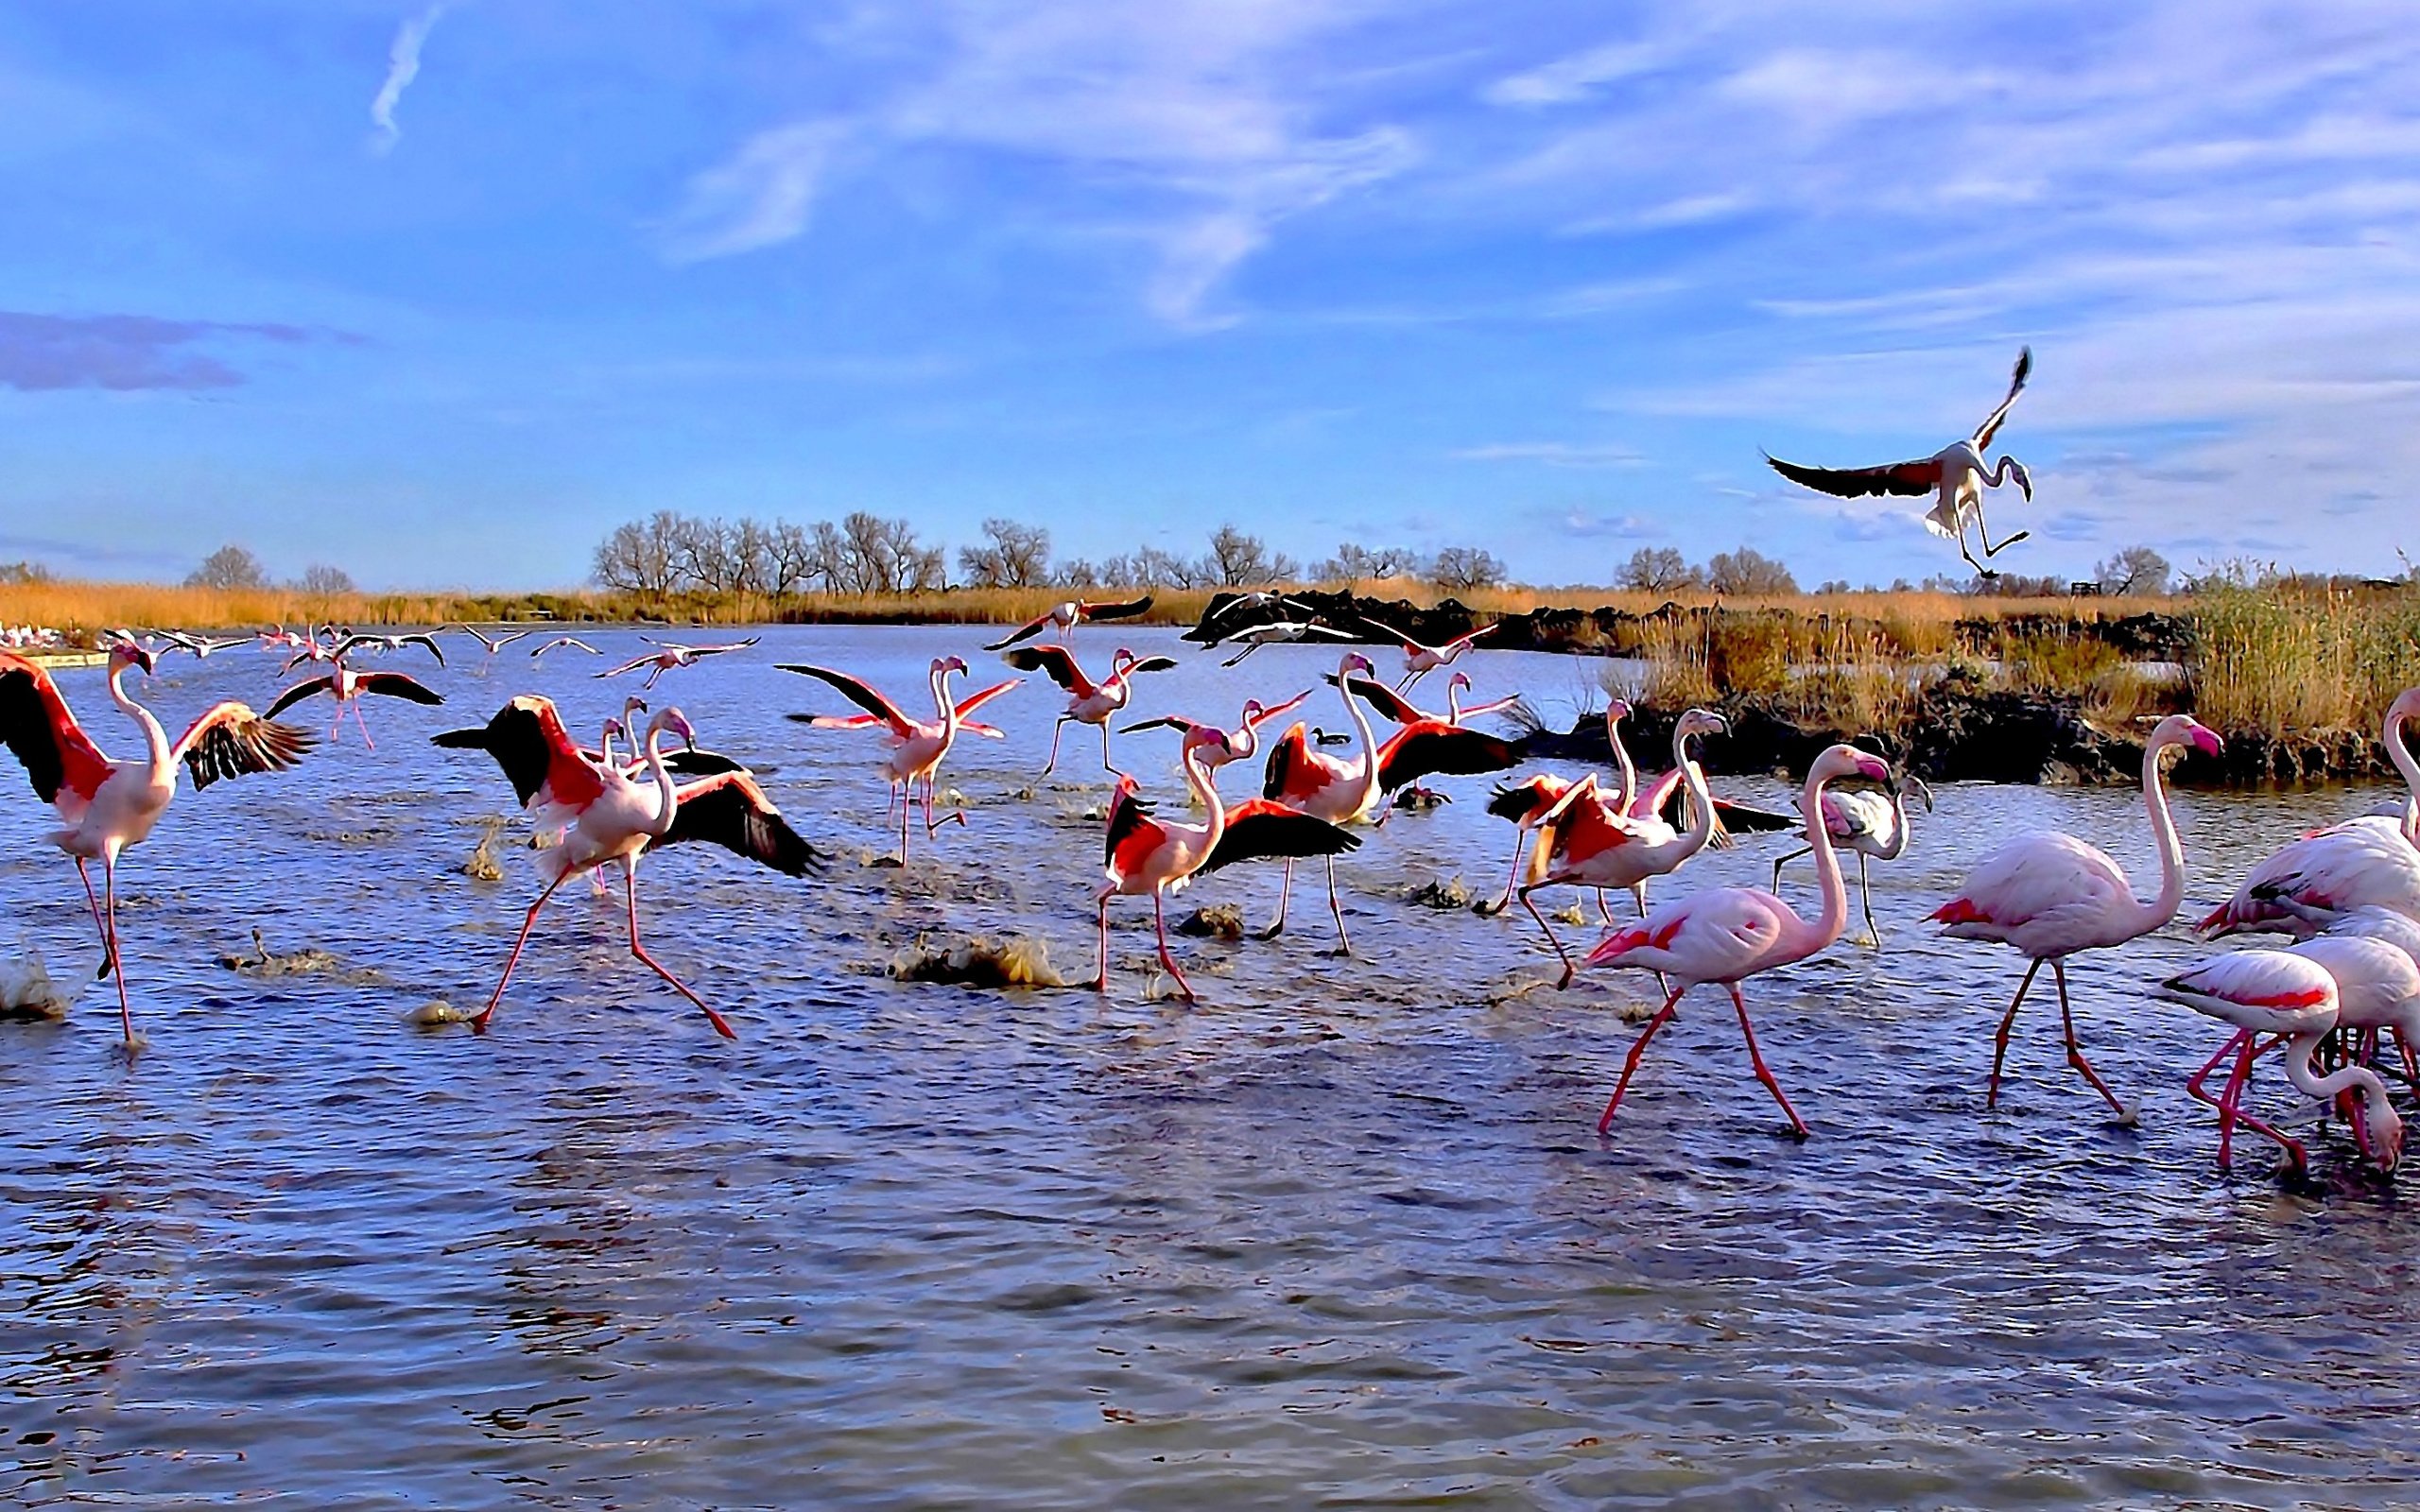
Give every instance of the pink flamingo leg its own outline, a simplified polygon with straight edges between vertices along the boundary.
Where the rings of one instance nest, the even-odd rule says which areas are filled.
[[[1061,714],[1056,722],[1050,752],[1045,767],[1038,777],[1048,777],[1054,768],[1065,724],[1074,717],[1070,714]]]
[[[1337,954],[1348,957],[1352,955],[1351,943],[1347,935],[1336,884],[1334,855],[1329,855],[1326,862],[1328,893],[1333,917],[1338,929],[1340,942]]]
[[[1608,929],[1615,927],[1615,921],[1607,902],[1606,890],[1600,887],[1595,889],[1596,902],[1601,923]]]
[[[127,1047],[131,1050],[135,1043],[131,1028],[130,1011],[115,926],[114,853],[106,850],[102,858],[105,871],[106,947],[109,959],[118,965],[113,974],[121,1007],[122,1030]]]
[[[2053,958],[2051,962],[2061,1007],[2065,1041],[2069,1062],[2106,1101],[2114,1112],[2124,1118],[2127,1110],[2095,1071],[2082,1051],[2077,1040],[2064,972],[2064,958]]]
[[[1552,876],[1521,887],[1516,891],[1521,903],[1532,916],[1555,950],[1562,963],[1563,971],[1557,985],[1559,989],[1569,986],[1576,972],[1575,964],[1542,913],[1538,910],[1531,898],[1531,893],[1539,887],[1557,885],[1560,880]]]
[[[2222,1172],[2230,1169],[2232,1134],[2234,1120],[2231,1110],[2221,1097],[2212,1096],[2204,1090],[2207,1079],[2220,1064],[2245,1047],[2252,1035],[2252,1030],[2238,1030],[2204,1065],[2186,1083],[2188,1095],[2210,1106],[2220,1112],[2220,1145],[2218,1157],[2219,1167]],[[2229,1082],[2231,1088],[2236,1074],[2231,1071]]]
[[[492,997],[481,1012],[469,1021],[475,1033],[484,1034],[510,978],[543,907],[567,878],[567,874],[548,884],[527,912],[524,923]]]
[[[87,859],[78,856],[76,863],[87,895],[90,916],[104,950],[102,961],[95,973],[95,980],[106,978],[116,966],[114,949],[98,897],[90,880]]]
[[[2014,998],[1997,1029],[1995,1039],[1995,1053],[1987,1093],[1986,1111],[1995,1109],[2013,1023],[2026,994],[2041,965],[2041,958],[2036,958],[2030,963]]]
[[[1285,928],[1289,902],[1294,861],[1289,857],[1284,863],[1279,908],[1273,921],[1256,936],[1263,940],[1272,939],[1278,936]]]
[[[726,1020],[647,951],[640,940],[635,902],[635,878],[637,858],[633,856],[625,860],[627,902],[631,950],[633,956],[648,966],[703,1012],[717,1034],[728,1040],[738,1038]]]
[[[1793,1135],[1802,1140],[1810,1136],[1808,1127],[1794,1110],[1778,1083],[1762,1059],[1739,987],[1734,982],[1729,987],[1755,1075],[1773,1097],[1790,1122]]]
[[[1677,1003],[1686,988],[1685,985],[1671,991],[1657,1013],[1652,1016],[1628,1054],[1621,1075],[1598,1125],[1599,1136],[1606,1135],[1651,1040],[1674,1016]]]
[[[2274,1050],[2286,1043],[2285,1036],[2276,1036],[2264,1044],[2254,1044],[2248,1037],[2234,1075],[2225,1093],[2226,1104],[2222,1116],[2231,1121],[2239,1121],[2278,1143],[2286,1153],[2291,1169],[2298,1172],[2308,1169],[2308,1154],[2300,1143],[2242,1108],[2241,1105],[2255,1060],[2260,1056]]]
[[[928,775],[923,782],[924,813],[928,840],[932,839],[940,827],[954,822],[963,827],[968,823],[964,809],[955,809],[936,822],[932,816],[935,798],[935,779]]]
[[[900,833],[899,865],[904,868],[907,864],[908,852],[908,834],[912,804],[908,787],[902,783],[898,811]]]
[[[1098,991],[1106,994],[1109,948],[1107,917],[1111,890],[1104,888],[1098,897],[1098,972],[1095,985]]]
[[[1480,904],[1477,911],[1483,916],[1493,916],[1506,911],[1513,902],[1514,892],[1519,884],[1524,853],[1529,848],[1530,834],[1527,830],[1517,831],[1507,885],[1501,896],[1491,904]]]
[[[1156,926],[1158,931],[1159,957],[1163,965],[1174,979],[1184,1001],[1189,1005],[1198,1001],[1186,979],[1173,959],[1166,935],[1164,908],[1165,888],[1154,888],[1153,895]]]
[[[362,712],[360,699],[356,698],[352,706],[357,728],[363,736],[366,749],[375,751],[374,741],[368,730]]]

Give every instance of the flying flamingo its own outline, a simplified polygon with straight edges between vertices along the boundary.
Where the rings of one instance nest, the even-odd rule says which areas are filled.
[[[746,649],[758,644],[760,637],[752,636],[738,642],[710,644],[697,644],[659,642],[642,637],[643,642],[660,648],[594,675],[599,679],[618,676],[645,666],[650,669],[641,688],[651,689],[659,678],[667,671],[695,665],[701,658]]]
[[[1049,758],[1040,776],[1046,777],[1053,770],[1065,724],[1072,721],[1097,725],[1102,733],[1104,770],[1115,772],[1110,745],[1112,716],[1126,707],[1132,696],[1131,678],[1136,675],[1174,669],[1179,663],[1165,655],[1138,659],[1132,650],[1120,646],[1113,654],[1110,674],[1096,685],[1083,672],[1069,650],[1058,645],[1016,646],[1002,653],[1005,662],[1021,671],[1041,670],[1070,695],[1070,703],[1055,723]]]
[[[1201,737],[1200,756],[1206,769],[1214,770],[1228,764],[1249,760],[1258,753],[1258,731],[1261,726],[1299,707],[1311,695],[1306,691],[1271,708],[1255,699],[1245,700],[1236,726],[1228,731],[1178,715],[1165,716],[1120,727],[1119,732],[1130,733],[1156,728],[1170,728],[1182,730],[1188,737]]]
[[[2002,941],[2029,959],[2028,968],[1997,1029],[1986,1108],[1994,1108],[2012,1025],[2040,965],[2049,961],[2058,988],[2068,1061],[2122,1118],[2128,1111],[2093,1069],[2077,1041],[2064,971],[2065,958],[2083,951],[2117,947],[2160,928],[2174,917],[2187,885],[2182,849],[2161,782],[2161,761],[2170,747],[2188,747],[2216,756],[2223,748],[2220,737],[2187,714],[2161,720],[2147,743],[2143,766],[2144,798],[2162,868],[2159,893],[2149,902],[2136,900],[2123,869],[2101,850],[2054,831],[2021,836],[1992,853],[1968,875],[1959,894],[1930,915],[1948,937]]]
[[[390,653],[416,644],[427,649],[441,668],[445,663],[443,654],[437,642],[428,634],[415,632],[403,634],[349,633],[329,650],[327,660],[342,661],[355,651],[366,647],[380,653]]]
[[[2236,1026],[2236,1032],[2187,1086],[2194,1096],[2218,1108],[2222,1125],[2219,1166],[2229,1167],[2231,1123],[2239,1120],[2279,1143],[2296,1171],[2308,1166],[2302,1144],[2239,1108],[2255,1057],[2283,1042],[2289,1079],[2307,1094],[2327,1101],[2351,1091],[2360,1097],[2354,1129],[2365,1154],[2386,1172],[2399,1164],[2402,1125],[2380,1077],[2364,1066],[2348,1065],[2323,1078],[2311,1064],[2322,1040],[2342,1022],[2342,1006],[2348,999],[2364,998],[2363,1013],[2405,1023],[2411,1018],[2411,997],[2394,993],[2420,986],[2408,956],[2381,940],[2344,938],[2308,941],[2287,950],[2248,950],[2212,958],[2159,984],[2161,994]],[[2232,1055],[2237,1061],[2222,1093],[2213,1099],[2202,1088],[2209,1074]]]
[[[1339,666],[1340,693],[1358,738],[1359,754],[1342,759],[1310,748],[1303,721],[1290,726],[1271,748],[1264,766],[1263,799],[1340,826],[1367,822],[1379,806],[1383,792],[1374,737],[1359,701],[1342,689],[1355,672],[1374,673],[1370,660],[1357,652],[1346,652]],[[1335,884],[1334,854],[1326,856],[1328,893],[1340,938],[1339,953],[1349,956],[1351,949]],[[1287,857],[1277,916],[1258,937],[1274,938],[1285,927],[1295,858]]]
[[[593,656],[603,654],[595,647],[574,636],[558,636],[532,649],[529,655],[533,661],[542,659],[547,652],[562,648],[573,648]]]
[[[116,973],[125,1043],[135,1046],[115,925],[114,872],[121,852],[147,838],[175,796],[181,762],[199,791],[226,777],[290,768],[313,747],[312,736],[256,714],[245,704],[230,700],[212,706],[172,745],[156,717],[126,693],[121,680],[130,667],[152,674],[156,657],[138,646],[121,644],[111,650],[105,682],[111,698],[144,735],[147,756],[137,761],[112,762],[79,726],[46,671],[25,658],[0,651],[0,736],[22,763],[40,799],[54,806],[63,825],[47,838],[76,862],[104,954],[99,974]],[[106,902],[95,897],[87,866],[96,858],[104,867]]]
[[[1279,590],[1262,590],[1231,594],[1205,614],[1193,635],[1202,635],[1213,625],[1239,612],[1273,611],[1282,616],[1291,611],[1313,616],[1321,612],[1316,606],[1304,602]],[[1215,641],[1218,637],[1206,637]]]
[[[470,1023],[484,1034],[545,902],[571,877],[617,861],[624,870],[631,953],[702,1011],[716,1031],[728,1040],[737,1038],[724,1018],[647,952],[639,936],[634,885],[640,856],[652,845],[706,839],[785,874],[796,877],[821,864],[821,855],[791,828],[744,768],[679,785],[666,764],[661,742],[666,730],[693,739],[689,723],[678,709],[666,708],[649,721],[645,741],[646,776],[634,778],[617,766],[594,762],[574,745],[550,700],[526,694],[511,700],[484,727],[441,733],[432,740],[441,747],[485,750],[497,761],[538,829],[562,828],[562,840],[535,857],[545,886],[529,909],[493,995]]]
[[[900,866],[907,865],[910,799],[921,782],[925,823],[929,842],[942,823],[967,821],[962,808],[937,822],[933,816],[935,779],[960,730],[994,739],[1005,738],[996,728],[965,717],[988,702],[1020,684],[1021,679],[1011,679],[953,702],[948,694],[947,678],[967,673],[967,662],[955,656],[933,660],[927,679],[937,713],[932,720],[915,720],[864,682],[841,673],[807,664],[777,664],[777,669],[816,678],[832,686],[867,713],[851,716],[817,716],[806,721],[815,728],[856,729],[884,727],[891,743],[883,768],[900,814]]]
[[[1936,535],[1956,541],[1964,558],[1985,578],[1998,576],[1973,556],[1964,535],[1971,520],[1982,541],[1986,559],[2031,534],[2023,529],[1993,544],[1982,513],[1982,490],[2014,480],[2029,504],[2031,498],[2030,475],[2022,464],[2005,454],[1996,464],[1987,464],[1983,456],[2031,375],[2030,347],[2019,352],[2007,395],[1968,438],[1953,443],[1929,457],[1859,469],[1824,469],[1801,466],[1766,455],[1766,460],[1780,475],[1823,493],[1848,498],[1883,494],[1915,497],[1937,491],[1937,502],[1925,517],[1927,527]]]
[[[2350,819],[2310,833],[2284,846],[2255,867],[2232,897],[2200,922],[2200,931],[2214,937],[2239,932],[2276,931],[2299,936],[2310,934],[2325,916],[2363,905],[2380,906],[2420,919],[2420,855],[2402,818],[2374,815]],[[2420,796],[2420,765],[2404,742],[2404,728],[2420,711],[2420,687],[2400,693],[2387,710],[2382,737],[2387,750],[2412,793]]]
[[[1059,643],[1065,644],[1071,639],[1073,627],[1083,623],[1130,619],[1147,612],[1154,602],[1150,594],[1132,601],[1068,601],[1060,603],[1002,639],[982,647],[988,651],[1001,651],[1035,636],[1048,627],[1056,627]]]
[[[358,701],[365,694],[394,696],[424,705],[441,705],[444,697],[403,673],[356,673],[339,656],[332,661],[332,672],[287,687],[270,706],[267,716],[271,718],[297,703],[324,692],[335,700],[336,713],[329,735],[332,740],[338,734],[343,714],[350,707],[368,749],[375,750],[374,743],[366,728]]]
[[[1229,808],[1222,803],[1204,758],[1220,744],[1219,731],[1201,726],[1185,731],[1180,760],[1189,789],[1207,813],[1206,822],[1193,825],[1155,817],[1150,803],[1138,798],[1134,779],[1121,774],[1108,815],[1104,881],[1097,896],[1098,936],[1098,990],[1107,991],[1109,899],[1149,893],[1153,902],[1160,959],[1188,1004],[1196,997],[1169,951],[1165,923],[1165,897],[1199,873],[1248,860],[1268,857],[1332,856],[1358,846],[1358,837],[1322,819],[1259,799]]]
[[[440,634],[445,629],[458,629],[471,636],[481,644],[485,652],[480,669],[483,674],[492,664],[493,658],[503,647],[537,632],[530,629],[505,630],[492,636],[471,625],[459,622],[441,627]]]
[[[1853,775],[1888,782],[1890,769],[1879,758],[1840,743],[1822,751],[1807,773],[1800,806],[1809,849],[1813,853],[1824,907],[1817,920],[1809,925],[1771,891],[1730,886],[1707,889],[1656,909],[1651,916],[1608,936],[1587,956],[1587,964],[1652,971],[1670,983],[1666,1000],[1629,1051],[1619,1080],[1598,1125],[1600,1136],[1607,1131],[1650,1041],[1671,1018],[1682,996],[1695,984],[1720,983],[1729,989],[1755,1074],[1784,1111],[1797,1138],[1809,1133],[1760,1056],[1738,983],[1748,976],[1807,959],[1836,941],[1845,926],[1847,908],[1843,878],[1822,812],[1821,799],[1828,782]]]
[[[206,659],[216,652],[240,645],[257,644],[256,638],[249,635],[221,637],[193,634],[172,629],[161,629],[156,632],[168,644],[165,649],[186,652],[200,660]]]
[[[1321,636],[1331,641],[1355,639],[1353,632],[1310,621],[1296,621],[1281,619],[1251,626],[1222,636],[1212,642],[1214,645],[1242,644],[1243,649],[1219,663],[1223,667],[1235,667],[1266,644],[1299,643]]]
[[[1919,778],[1906,774],[1886,792],[1833,789],[1825,792],[1824,812],[1827,829],[1835,843],[1855,852],[1858,856],[1863,916],[1876,949],[1881,949],[1882,941],[1871,905],[1869,860],[1896,861],[1905,851],[1909,837],[1906,791],[1913,787],[1927,813],[1933,812],[1934,800],[1930,788]],[[1784,865],[1808,852],[1803,847],[1773,861],[1773,886],[1777,892]]]
[[[1370,620],[1371,627],[1397,643],[1404,653],[1406,673],[1395,685],[1396,692],[1408,690],[1430,672],[1451,664],[1471,648],[1477,640],[1496,630],[1500,627],[1493,621],[1437,647],[1427,646],[1402,632]]]

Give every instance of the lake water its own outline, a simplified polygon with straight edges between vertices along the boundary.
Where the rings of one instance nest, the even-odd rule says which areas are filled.
[[[1028,799],[1062,696],[1039,678],[991,709],[1008,739],[964,742],[945,775],[971,811],[904,871],[862,864],[888,849],[875,737],[785,721],[839,700],[773,661],[824,661],[917,700],[928,658],[981,640],[966,629],[790,629],[660,682],[713,746],[753,762],[799,828],[845,854],[824,878],[795,883],[700,846],[653,859],[641,879],[651,946],[739,1028],[730,1044],[623,952],[619,903],[564,890],[487,1037],[406,1022],[424,1004],[482,1002],[536,884],[517,846],[498,885],[460,868],[510,790],[487,760],[426,744],[524,690],[547,691],[587,732],[636,680],[450,640],[447,709],[375,703],[373,754],[352,733],[293,773],[189,792],[122,872],[122,937],[146,1051],[129,1063],[107,984],[88,986],[66,1023],[0,1023],[0,1496],[156,1505],[390,1506],[2377,1506],[2418,1499],[2415,1214],[2324,1135],[2310,1183],[2282,1184],[2261,1142],[2221,1177],[2211,1123],[2181,1085],[2224,1035],[2144,986],[2201,951],[2177,928],[2072,971],[2086,1048],[2141,1121],[2121,1128],[2063,1062],[2048,994],[2021,1021],[2000,1112],[1981,1112],[1991,1029],[2021,969],[2005,951],[1932,941],[1919,920],[1999,838],[2053,824],[2107,845],[2150,892],[2156,873],[2137,794],[1948,786],[1907,861],[1875,869],[1888,952],[1848,945],[1748,986],[1765,1054],[1816,1135],[1786,1141],[1718,992],[1691,996],[1605,1138],[1593,1129],[1652,982],[1592,971],[1560,993],[1533,924],[1407,902],[1423,883],[1500,886],[1512,837],[1470,779],[1434,814],[1398,816],[1340,868],[1358,960],[1338,960],[1316,885],[1280,942],[1180,942],[1201,1005],[1154,1000],[1148,901],[1114,903],[1114,991],[1003,992],[891,982],[884,966],[916,939],[1031,934],[1072,973],[1088,969],[1104,782],[1089,729]],[[39,840],[52,821],[11,767],[0,805],[0,961],[36,949],[62,981],[87,981],[96,956],[70,865]],[[2286,836],[2376,797],[2182,795],[2195,915]],[[1088,662],[1121,642],[1184,655],[1182,672],[1143,680],[1135,710],[1230,720],[1241,699],[1312,687],[1333,653],[1277,646],[1227,672],[1164,631],[1080,631]],[[222,656],[136,685],[176,727],[217,696],[270,696],[262,658]],[[1526,686],[1560,713],[1585,688],[1593,663],[1484,651],[1467,660],[1482,697]],[[273,952],[329,951],[335,970],[266,979],[220,966],[260,927]],[[1778,841],[1699,859],[1659,893],[1764,878]],[[1120,737],[1123,762],[1177,809],[1172,737]],[[137,748],[89,670],[60,679],[105,747]],[[1276,877],[1256,868],[1184,894],[1268,915]],[[2271,1071],[2260,1106],[2313,1120]],[[1725,792],[1786,802],[1771,779],[1725,779]],[[1307,713],[1344,727],[1323,687]]]

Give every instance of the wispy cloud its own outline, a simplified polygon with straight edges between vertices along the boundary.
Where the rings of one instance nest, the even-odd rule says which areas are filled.
[[[767,130],[749,140],[732,159],[692,179],[685,200],[666,230],[666,253],[674,262],[693,262],[750,251],[794,238],[804,232],[810,222],[817,194],[847,129],[837,122],[810,122]]]
[[[451,5],[453,0],[440,0],[401,23],[390,44],[389,71],[369,110],[373,127],[372,151],[381,154],[390,151],[399,141],[402,132],[394,115],[405,93],[420,73],[422,50],[431,30]]]
[[[198,390],[232,387],[246,382],[243,374],[198,344],[216,336],[244,336],[286,344],[309,341],[319,333],[287,324],[175,320],[131,314],[79,317],[0,311],[0,387],[30,391],[91,387],[125,391],[149,389]]]

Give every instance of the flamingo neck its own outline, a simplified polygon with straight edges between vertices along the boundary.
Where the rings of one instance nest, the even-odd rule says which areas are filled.
[[[1205,862],[1220,842],[1225,829],[1225,813],[1213,775],[1202,763],[1200,749],[1187,741],[1181,752],[1181,765],[1189,787],[1207,812],[1203,841],[1199,853],[1200,859]]]
[[[1894,829],[1888,845],[1876,854],[1876,860],[1895,861],[1904,853],[1909,838],[1909,823],[1904,790],[1891,794],[1891,803]]]
[[[1634,765],[1619,733],[1617,715],[1609,709],[1605,717],[1607,734],[1613,757],[1621,778],[1620,806],[1626,811],[1636,801],[1639,795]]]
[[[162,725],[148,710],[134,700],[122,685],[126,665],[112,667],[107,680],[110,696],[122,713],[138,726],[145,737],[153,783],[173,782],[176,769],[170,744]]]
[[[936,704],[943,748],[953,743],[959,725],[957,710],[948,694],[947,681],[951,672],[943,667],[932,673],[931,685]]]
[[[2403,737],[2405,715],[2399,711],[2393,711],[2386,722],[2383,734],[2390,758],[2406,782],[2408,794],[2402,824],[2406,837],[2420,844],[2420,763],[2407,747]]]
[[[1830,945],[1844,930],[1847,919],[1847,900],[1842,870],[1824,818],[1823,802],[1826,781],[1821,773],[1811,770],[1802,794],[1800,808],[1814,863],[1823,908],[1808,936],[1801,941],[1804,954],[1810,954]]]
[[[1354,818],[1366,815],[1376,800],[1379,791],[1379,772],[1372,729],[1358,699],[1353,696],[1347,684],[1350,675],[1340,668],[1339,692],[1357,733],[1360,754],[1360,796],[1353,813]]]
[[[1715,817],[1712,799],[1703,770],[1686,756],[1686,738],[1680,727],[1676,727],[1673,747],[1676,768],[1680,771],[1693,809],[1689,829],[1681,836],[1679,859],[1685,860],[1700,851],[1711,839]]]
[[[657,836],[667,833],[677,814],[678,800],[676,782],[666,762],[662,748],[663,726],[652,726],[648,734],[645,750],[649,775],[656,787],[659,799]]]
[[[2347,1091],[2359,1091],[2366,1118],[2374,1127],[2395,1117],[2383,1081],[2366,1066],[2349,1064],[2324,1077],[2318,1074],[2312,1062],[2325,1034],[2316,1033],[2292,1036],[2286,1058],[2286,1072],[2295,1086],[2308,1095],[2325,1102]]]
[[[2161,773],[2161,757],[2167,747],[2155,741],[2147,747],[2144,762],[2143,780],[2146,805],[2161,866],[2161,885],[2154,901],[2136,904],[2136,936],[2163,927],[2173,918],[2182,902],[2187,879],[2180,838],[2172,818]]]
[[[1448,724],[1459,728],[1461,722],[1460,696],[1460,687],[1458,683],[1448,682]]]

